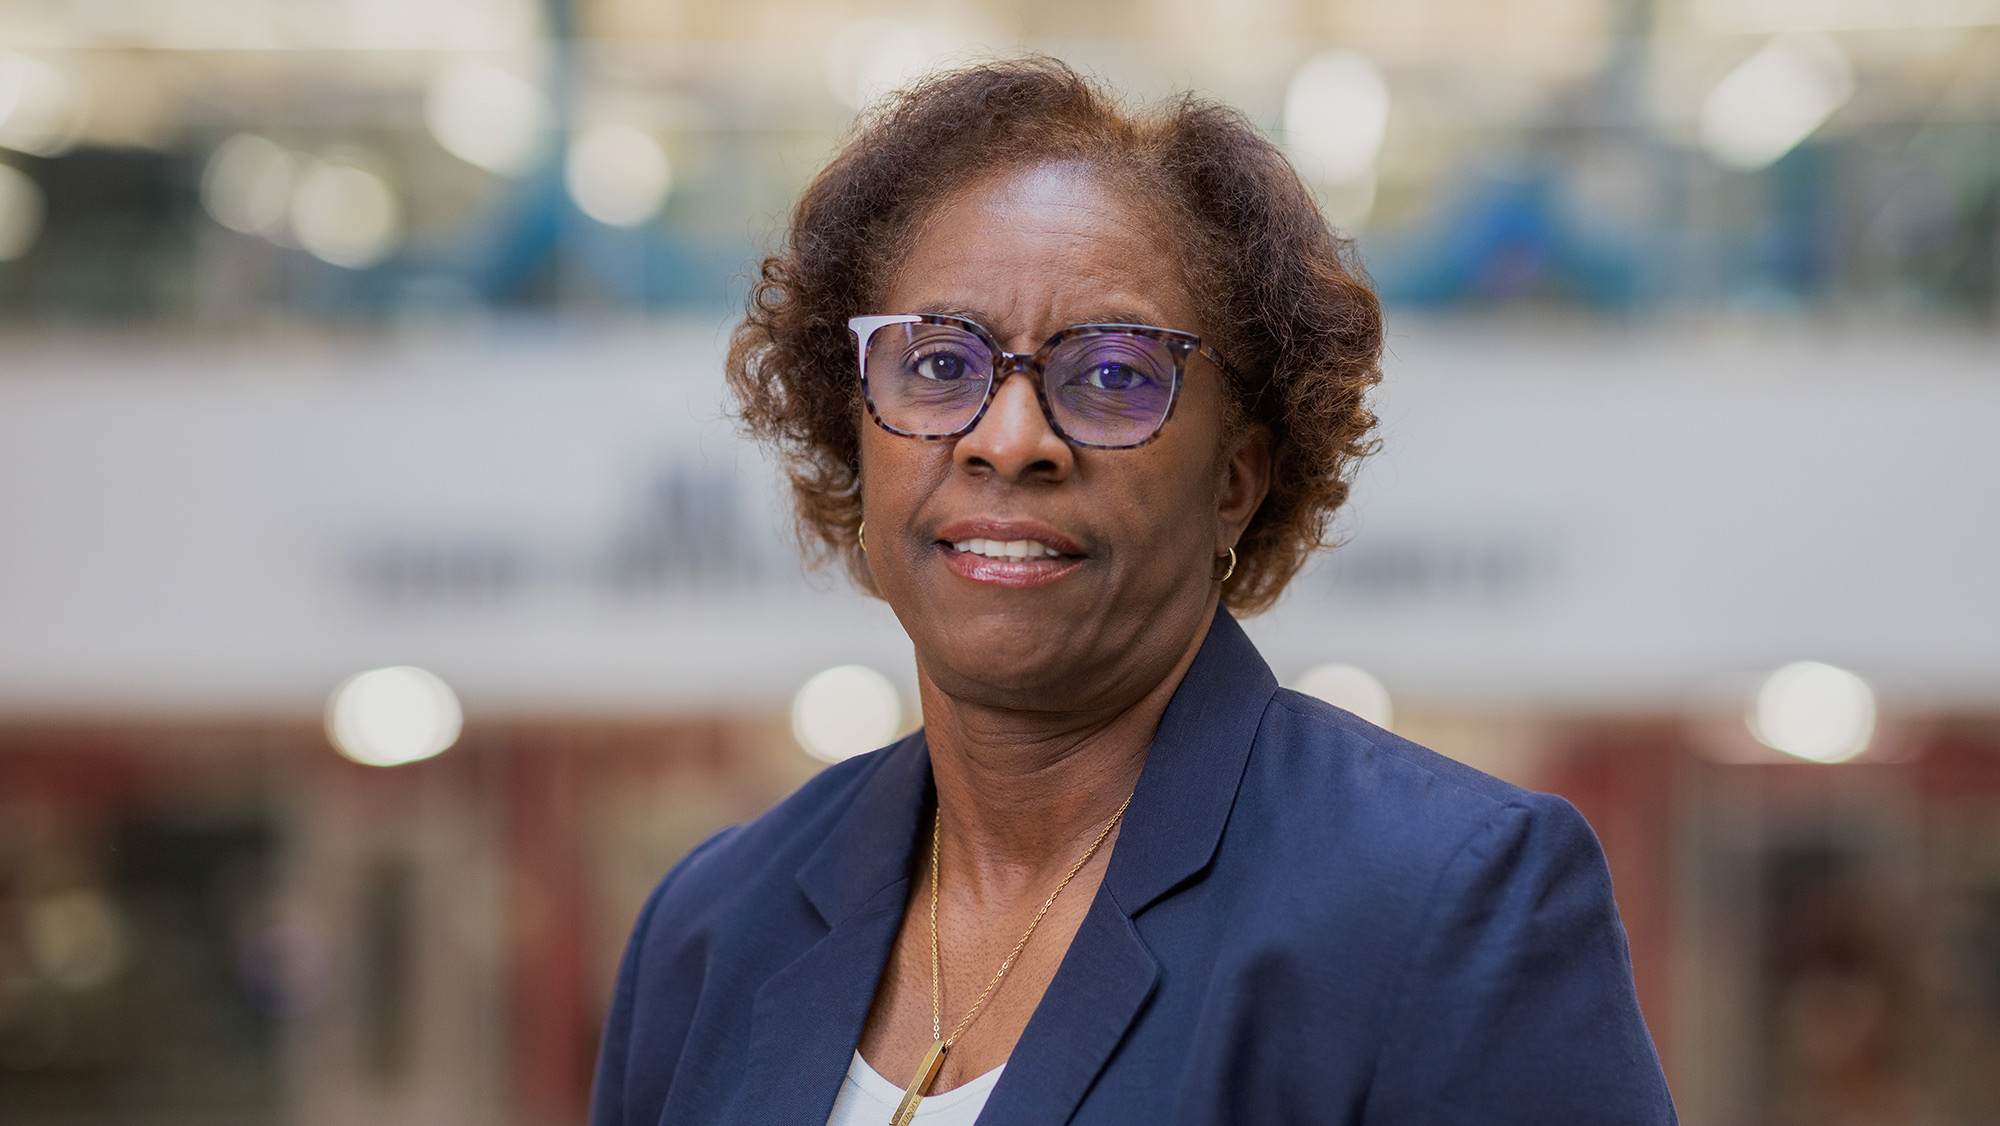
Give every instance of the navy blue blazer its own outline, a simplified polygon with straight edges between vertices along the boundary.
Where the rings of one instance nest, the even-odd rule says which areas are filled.
[[[1594,834],[1569,803],[1498,781],[1279,685],[1236,621],[1222,611],[1164,715],[1096,898],[979,1119],[984,1124],[1637,1124],[1675,1121],[1660,1065],[1640,1015],[1607,869]],[[759,820],[721,832],[674,867],[645,904],[621,967],[596,1074],[592,1126],[824,1125],[853,1054],[910,893],[913,856],[933,794],[922,733],[873,754],[830,767]]]

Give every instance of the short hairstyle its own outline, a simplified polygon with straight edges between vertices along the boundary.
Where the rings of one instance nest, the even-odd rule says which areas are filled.
[[[1206,315],[1202,330],[1237,370],[1229,390],[1238,422],[1262,424],[1271,434],[1271,489],[1237,544],[1237,567],[1222,588],[1224,605],[1244,614],[1268,609],[1315,550],[1331,545],[1332,517],[1346,499],[1357,462],[1374,448],[1365,393],[1379,380],[1381,310],[1350,241],[1331,229],[1313,195],[1278,149],[1238,111],[1189,94],[1137,112],[1058,59],[1033,56],[985,63],[932,77],[867,115],[798,201],[785,243],[763,259],[728,349],[727,376],[747,431],[777,448],[790,480],[802,543],[816,560],[842,559],[858,584],[875,593],[856,535],[861,521],[859,427],[865,424],[847,319],[875,308],[923,217],[955,192],[1002,170],[1054,162],[1080,163],[1118,172],[1117,185],[1174,220],[1191,294]]]

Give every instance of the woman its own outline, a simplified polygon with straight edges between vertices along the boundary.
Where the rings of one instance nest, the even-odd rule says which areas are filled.
[[[915,644],[925,727],[894,746],[830,768],[760,820],[721,833],[677,865],[647,903],[625,958],[600,1060],[593,1114],[599,1126],[716,1123],[1444,1123],[1668,1123],[1674,1114],[1637,1005],[1605,865],[1592,833],[1567,803],[1505,785],[1314,700],[1282,690],[1229,612],[1266,609],[1324,537],[1373,422],[1363,404],[1382,347],[1379,308],[1283,157],[1236,114],[1189,98],[1137,119],[1060,63],[1033,59],[982,66],[934,79],[870,119],[803,196],[785,250],[766,260],[728,364],[747,425],[786,454],[803,529],[894,610]]]

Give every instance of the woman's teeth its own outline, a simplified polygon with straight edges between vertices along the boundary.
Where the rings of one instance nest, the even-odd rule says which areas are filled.
[[[958,551],[976,554],[995,559],[1019,561],[1044,557],[1057,557],[1060,553],[1036,541],[1030,540],[1003,541],[983,539],[973,539],[955,542],[951,545]]]

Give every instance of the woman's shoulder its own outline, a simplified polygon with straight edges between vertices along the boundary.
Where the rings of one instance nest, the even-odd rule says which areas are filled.
[[[1556,952],[1588,960],[1600,984],[1629,990],[1629,975],[1604,855],[1584,818],[1564,799],[1512,785],[1301,694],[1280,690],[1264,712],[1207,881],[1208,916],[1227,916],[1241,949],[1278,964],[1320,965],[1332,951],[1386,991],[1351,1002],[1376,1006],[1385,1022],[1416,975],[1451,976],[1474,964],[1495,965]]]
[[[1358,1029],[1366,1051],[1369,1121],[1491,1121],[1503,1121],[1672,1122],[1672,1110],[1634,995],[1627,949],[1602,851],[1583,817],[1562,798],[1514,786],[1296,692],[1278,691],[1263,713],[1210,877],[1190,889],[1206,906],[1163,921],[1169,927],[1197,915],[1213,938],[1205,956],[1246,1000],[1244,1022],[1318,1058],[1341,1059]]]
[[[829,766],[759,817],[721,830],[690,851],[656,885],[636,921],[630,953],[634,968],[650,976],[686,977],[690,988],[717,968],[710,956],[717,950],[731,950],[753,964],[772,957],[781,965],[797,954],[780,950],[788,941],[820,934],[825,920],[800,884],[800,875],[822,850],[884,766],[899,763],[898,753],[910,750],[901,743]],[[740,940],[746,935],[760,935],[757,951],[746,950]]]
[[[884,781],[883,769],[902,772],[885,780],[899,790],[919,751],[906,743],[828,767],[758,819],[722,830],[691,851],[659,881],[637,919],[621,965],[600,1061],[597,1121],[625,1120],[618,1107],[642,1107],[645,1121],[658,1120],[671,1088],[683,1091],[683,1101],[726,1097],[713,1081],[739,1059],[751,1027],[749,999],[825,935],[827,919],[800,876],[833,840],[836,865],[851,859],[839,846],[841,825],[871,820],[870,786]]]
[[[1407,770],[1435,780],[1439,784],[1504,803],[1544,796],[1507,782],[1423,746],[1328,703],[1294,690],[1278,689],[1258,733],[1261,742],[1283,744],[1311,754],[1330,756],[1349,769]]]
[[[1337,707],[1293,690],[1277,690],[1257,734],[1257,746],[1271,767],[1284,771],[1302,770],[1362,788],[1353,794],[1411,799],[1423,794],[1448,798],[1470,810],[1488,811],[1508,805],[1542,809],[1568,805],[1559,798],[1515,785],[1432,750]]]
[[[1417,877],[1472,854],[1508,852],[1515,863],[1561,858],[1602,866],[1597,839],[1579,813],[1565,799],[1508,783],[1304,694],[1279,689],[1260,725],[1237,801],[1257,810],[1256,822],[1283,827],[1305,849],[1340,858],[1350,872],[1354,861],[1365,856],[1388,878]]]
[[[724,828],[690,851],[658,884],[652,899],[670,903],[682,920],[698,919],[704,911],[724,909],[748,890],[777,882],[791,884],[797,871],[826,838],[873,775],[900,744],[828,766],[766,812],[751,821]]]

